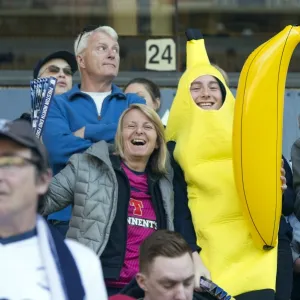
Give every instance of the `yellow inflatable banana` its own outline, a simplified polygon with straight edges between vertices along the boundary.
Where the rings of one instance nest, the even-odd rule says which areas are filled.
[[[284,30],[256,49],[249,57],[245,63],[240,76],[237,92],[234,117],[233,138],[233,157],[235,180],[239,195],[244,207],[244,211],[247,217],[252,237],[259,248],[268,249],[276,246],[280,218],[282,211],[282,197],[280,177],[280,172],[282,149],[282,136],[283,116],[284,96],[286,77],[291,56],[300,39],[300,27],[287,26]]]
[[[191,213],[198,244],[202,249],[200,255],[211,274],[213,281],[236,299],[248,299],[265,300],[274,299],[277,264],[277,248],[265,251],[256,247],[250,233],[249,227],[241,205],[234,178],[232,145],[233,125],[235,100],[222,75],[217,69],[210,64],[206,51],[203,37],[196,36],[187,42],[187,68],[180,80],[175,98],[172,104],[166,130],[167,141],[175,141],[174,158],[183,170],[187,185],[188,203]],[[214,110],[206,110],[197,105],[191,93],[194,84],[210,77],[209,82],[202,92],[203,96],[210,90],[208,94],[215,92],[215,86],[209,84],[217,79],[222,92],[223,106]],[[207,96],[207,102],[214,101]],[[262,167],[259,172],[264,172]],[[175,197],[177,201],[183,201]]]

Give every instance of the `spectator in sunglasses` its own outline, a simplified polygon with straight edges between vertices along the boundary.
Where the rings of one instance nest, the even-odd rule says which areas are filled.
[[[73,74],[77,71],[77,64],[75,56],[71,53],[67,51],[59,51],[51,54],[44,58],[39,61],[33,71],[34,79],[40,78],[51,77],[56,77],[57,81],[55,93],[56,95],[64,93],[68,91],[72,88],[72,78]]]
[[[38,61],[33,71],[33,78],[35,79],[39,78],[54,77],[58,80],[57,81],[55,92],[56,95],[61,94],[66,92],[72,88],[73,75],[78,69],[76,60],[75,56],[71,53],[67,51],[58,51],[53,53]],[[31,113],[26,112],[21,115],[20,119],[23,119],[31,122]]]

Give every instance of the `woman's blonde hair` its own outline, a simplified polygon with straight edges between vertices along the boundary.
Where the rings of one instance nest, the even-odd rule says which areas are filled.
[[[123,112],[119,120],[118,126],[116,134],[115,139],[116,154],[120,155],[120,157],[124,159],[124,143],[122,134],[123,124],[123,120],[126,114],[131,111],[136,109],[143,113],[153,124],[155,128],[157,135],[157,143],[158,147],[154,150],[149,159],[148,165],[151,169],[151,171],[157,174],[167,174],[166,165],[167,157],[168,153],[167,150],[165,137],[164,132],[164,127],[157,113],[150,107],[143,104],[132,104],[128,109]]]

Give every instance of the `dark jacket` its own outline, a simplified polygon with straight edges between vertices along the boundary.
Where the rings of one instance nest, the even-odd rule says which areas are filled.
[[[297,139],[293,145],[291,151],[291,156],[293,172],[293,185],[296,195],[296,197],[294,207],[294,212],[298,220],[300,221],[300,139]]]
[[[25,120],[31,123],[32,119],[31,121],[31,114],[26,112],[22,114],[18,119],[20,119]]]
[[[181,168],[175,160],[173,154],[175,148],[176,142],[171,141],[166,144],[170,154],[171,165],[173,169],[174,175],[173,179],[174,201],[174,225],[175,231],[179,232],[184,238],[191,247],[193,251],[200,251],[200,247],[197,245],[196,236],[189,207],[188,206],[187,185],[185,181],[183,172]]]
[[[129,181],[125,173],[121,167],[121,162],[118,156],[111,156],[112,163],[118,182],[118,204],[115,218],[111,228],[111,233],[107,244],[100,258],[101,261],[105,280],[106,279],[113,279],[118,280],[124,261],[126,248],[127,232],[124,228],[127,228],[127,215],[130,196],[130,188]],[[155,174],[148,173],[148,183],[149,191],[156,215],[157,219],[157,229],[167,229],[166,215],[161,198],[161,193],[159,185],[159,177],[154,175]]]
[[[284,161],[284,165],[287,188],[284,193],[283,196],[282,213],[284,216],[288,216],[292,214],[294,210],[294,206],[296,197],[296,195],[295,191],[293,187],[293,175],[292,171],[288,162],[283,155],[282,158]]]
[[[293,186],[293,174],[289,164],[286,159],[282,156],[282,158],[284,161],[284,165],[287,188],[284,193],[282,197],[282,214],[280,222],[279,233],[279,239],[288,239],[290,242],[292,239],[292,228],[288,222],[286,221],[285,216],[288,216],[292,214],[294,209],[294,205],[296,196]]]

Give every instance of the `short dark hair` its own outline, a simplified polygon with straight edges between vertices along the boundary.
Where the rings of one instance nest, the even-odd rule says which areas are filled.
[[[140,271],[145,273],[148,272],[149,267],[156,257],[161,256],[170,258],[174,258],[179,257],[187,253],[192,257],[192,251],[190,247],[184,239],[179,233],[173,231],[165,230],[158,230],[144,240],[140,247],[139,260],[139,265]]]
[[[126,90],[128,86],[135,83],[142,84],[146,89],[149,93],[152,99],[152,101],[156,103],[157,102],[156,98],[161,98],[161,94],[160,91],[159,86],[152,81],[148,79],[144,78],[134,78],[127,83],[124,89],[125,90]]]

